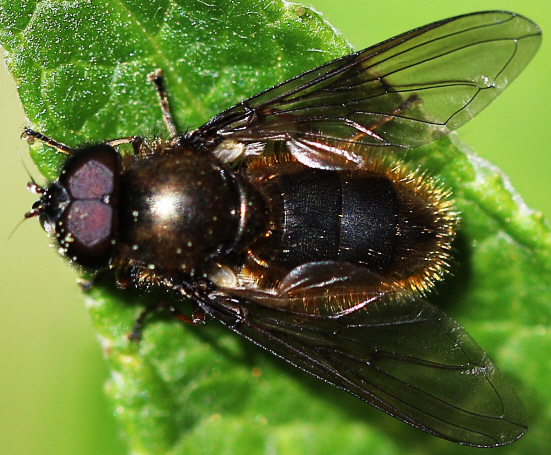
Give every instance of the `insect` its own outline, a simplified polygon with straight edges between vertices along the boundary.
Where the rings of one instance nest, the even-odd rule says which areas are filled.
[[[193,131],[179,134],[172,119],[160,70],[150,77],[156,86],[170,138],[148,140],[136,135],[74,149],[28,128],[24,137],[41,141],[68,156],[58,179],[45,188],[30,182],[29,188],[41,196],[26,217],[38,217],[45,230],[58,242],[60,252],[74,264],[99,273],[111,270],[120,287],[162,287],[195,302],[191,316],[169,307],[174,317],[191,324],[204,323],[206,314],[301,369],[426,432],[459,443],[483,447],[503,445],[520,438],[527,429],[525,411],[514,390],[482,350],[456,322],[423,299],[446,274],[457,220],[448,192],[434,179],[399,162],[400,152],[435,140],[464,124],[491,102],[533,57],[541,41],[541,30],[525,17],[505,12],[481,12],[436,22],[315,68],[236,104]],[[123,154],[117,148],[130,143],[134,152]]]

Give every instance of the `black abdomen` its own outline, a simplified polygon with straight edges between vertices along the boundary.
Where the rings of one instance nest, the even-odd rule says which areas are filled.
[[[399,208],[397,195],[389,178],[366,171],[346,172],[327,171],[310,169],[289,174],[281,174],[277,179],[283,199],[283,227],[281,251],[275,259],[276,264],[285,268],[292,268],[308,262],[329,260],[362,264],[379,273],[384,273],[392,266],[396,252]]]

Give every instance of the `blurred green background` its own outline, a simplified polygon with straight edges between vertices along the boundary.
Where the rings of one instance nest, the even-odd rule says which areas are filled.
[[[83,299],[75,282],[75,274],[59,259],[35,220],[22,223],[8,241],[11,233],[35,200],[24,188],[29,178],[16,152],[20,152],[31,173],[41,181],[28,157],[27,147],[19,138],[25,119],[16,96],[14,83],[2,67],[0,71],[0,116],[2,153],[1,180],[3,193],[0,199],[2,218],[0,237],[1,246],[0,301],[0,453],[17,455],[22,454],[124,454],[126,449],[117,436],[117,429],[102,388],[108,373],[101,357],[101,351],[92,333]],[[358,49],[436,20],[480,10],[500,9],[518,12],[537,22],[544,31],[543,45],[535,59],[513,85],[476,119],[460,130],[460,137],[482,157],[491,161],[505,172],[528,206],[550,216],[551,148],[547,134],[551,128],[551,89],[549,84],[551,69],[551,11],[548,0],[429,1],[425,0],[318,0],[305,3],[320,12]]]

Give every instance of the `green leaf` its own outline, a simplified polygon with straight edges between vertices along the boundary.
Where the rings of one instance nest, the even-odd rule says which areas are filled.
[[[224,108],[271,85],[350,51],[349,47],[319,15],[302,6],[267,0],[94,1],[8,1],[0,1],[0,42],[8,52],[7,65],[17,81],[28,119],[34,128],[70,146],[131,135],[153,135],[165,131],[157,101],[147,76],[154,68],[163,68],[176,121],[180,127],[195,128]],[[212,321],[201,327],[186,327],[161,315],[148,320],[141,344],[129,342],[127,336],[143,306],[160,295],[117,291],[107,286],[90,291],[86,299],[112,374],[106,388],[132,453],[149,454],[217,453],[347,453],[459,453],[469,449],[428,436],[291,367]],[[407,154],[412,165],[437,176],[452,190],[462,218],[453,273],[432,300],[467,328],[513,382],[527,407],[532,427],[522,440],[499,450],[505,453],[543,453],[551,444],[551,393],[546,380],[551,374],[551,363],[537,360],[551,358],[550,304],[551,242],[549,227],[538,213],[528,210],[500,172],[475,156],[452,136]],[[40,144],[30,150],[41,172],[50,179],[57,177],[63,157]]]

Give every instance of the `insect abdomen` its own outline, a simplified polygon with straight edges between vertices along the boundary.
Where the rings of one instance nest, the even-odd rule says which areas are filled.
[[[364,264],[373,270],[383,274],[393,263],[396,246],[398,203],[397,196],[390,181],[386,177],[364,172],[343,172],[316,170],[309,169],[293,174],[284,174],[278,179],[283,196],[285,222],[282,238],[282,250],[276,260],[290,267],[295,267],[307,262],[329,260]]]
[[[277,241],[261,242],[254,249],[254,254],[270,266],[261,273],[267,283],[277,282],[293,269],[307,263],[329,261],[358,265],[383,276],[404,290],[425,291],[439,279],[447,268],[448,253],[455,225],[454,215],[450,210],[451,204],[446,193],[440,190],[436,182],[407,170],[375,163],[369,170],[347,171],[330,171],[307,168],[292,162],[281,169],[270,168],[270,177],[259,179],[261,192],[264,193],[273,214]]]

